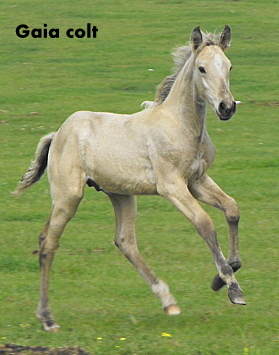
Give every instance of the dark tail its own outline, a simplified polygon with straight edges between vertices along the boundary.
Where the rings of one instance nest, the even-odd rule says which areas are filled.
[[[24,175],[21,180],[17,188],[12,194],[18,195],[38,181],[44,173],[47,166],[48,160],[48,155],[51,143],[56,133],[52,133],[48,135],[41,138],[37,147],[35,154],[35,160],[31,164],[28,170]]]

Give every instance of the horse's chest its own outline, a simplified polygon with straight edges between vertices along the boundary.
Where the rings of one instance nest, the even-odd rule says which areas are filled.
[[[211,144],[207,144],[209,145],[200,145],[192,159],[189,171],[188,179],[191,180],[197,179],[204,175],[211,165],[213,163],[215,155],[215,149],[213,145]]]
[[[208,168],[208,163],[205,158],[204,156],[205,155],[200,152],[198,152],[191,164],[189,171],[189,178],[194,178],[192,177],[198,178],[202,176]]]

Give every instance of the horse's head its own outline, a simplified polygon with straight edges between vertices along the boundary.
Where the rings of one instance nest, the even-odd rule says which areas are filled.
[[[226,25],[224,30],[218,38],[218,41],[212,41],[201,33],[200,27],[196,27],[193,31],[191,37],[193,52],[196,54],[194,66],[194,78],[199,96],[210,104],[211,104],[217,114],[221,120],[228,120],[232,117],[236,110],[236,103],[230,91],[229,84],[229,75],[232,68],[231,63],[224,53],[227,48],[229,48],[231,37],[231,31],[230,27]]]

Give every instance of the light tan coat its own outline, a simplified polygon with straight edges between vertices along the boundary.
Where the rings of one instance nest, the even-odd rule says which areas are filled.
[[[241,289],[233,273],[241,266],[238,251],[238,227],[239,213],[235,201],[221,190],[206,173],[215,158],[215,149],[206,131],[206,104],[208,103],[222,120],[229,120],[235,112],[236,104],[229,88],[229,73],[232,65],[223,52],[230,45],[231,31],[227,25],[220,36],[204,35],[197,26],[193,31],[191,37],[191,47],[180,51],[184,59],[175,75],[166,79],[159,90],[159,96],[149,108],[132,115],[124,115],[83,111],[75,113],[69,117],[57,132],[43,138],[38,145],[35,160],[23,178],[17,192],[24,190],[38,180],[47,166],[53,204],[51,215],[40,237],[41,293],[37,315],[46,330],[54,331],[59,327],[52,318],[48,304],[48,289],[49,271],[61,235],[67,223],[73,216],[82,198],[86,183],[106,193],[114,206],[116,219],[116,232],[115,243],[143,277],[154,293],[161,301],[166,313],[172,315],[179,314],[180,310],[166,283],[159,279],[145,263],[138,251],[135,233],[136,203],[135,195],[159,195],[166,198],[190,220],[207,243],[210,249],[217,267],[218,274],[213,281],[212,288],[218,291],[224,284],[228,286],[230,300],[237,304],[245,304]],[[205,211],[201,208],[196,199],[218,208],[224,212],[229,226],[230,248],[228,261],[224,258],[217,241],[216,232],[212,221]]]

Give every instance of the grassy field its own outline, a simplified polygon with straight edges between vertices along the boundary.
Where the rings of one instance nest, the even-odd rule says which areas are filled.
[[[42,2],[1,0],[1,17],[0,35],[1,41],[0,134],[1,138],[0,183],[1,224],[0,251],[0,344],[13,343],[28,346],[79,346],[92,354],[197,355],[274,355],[279,353],[278,322],[278,180],[278,92],[278,1],[146,1],[142,0],[124,1],[77,1],[67,0]],[[237,277],[245,293],[247,307],[230,305],[226,289],[214,294],[210,288],[210,282],[216,271],[208,249],[188,221],[166,201],[158,197],[138,197],[137,231],[140,251],[157,274],[168,282],[183,312],[181,316],[171,318],[164,315],[159,304],[141,278],[113,245],[114,217],[112,208],[105,195],[88,189],[77,214],[64,233],[51,275],[51,303],[54,315],[61,328],[59,333],[51,334],[44,332],[34,316],[38,300],[39,273],[37,259],[31,252],[37,248],[37,238],[50,212],[50,198],[46,177],[21,197],[13,197],[10,193],[28,166],[41,136],[57,129],[72,112],[79,110],[107,111],[130,113],[139,111],[141,101],[153,99],[156,86],[171,71],[172,63],[170,53],[173,48],[188,41],[192,29],[199,24],[203,30],[221,31],[227,22],[233,29],[233,43],[228,55],[232,62],[231,88],[236,99],[243,101],[232,121],[222,123],[210,110],[208,114],[208,129],[217,149],[217,157],[210,174],[223,189],[237,200],[241,210],[240,243],[243,266]],[[17,38],[15,28],[20,24],[42,28],[45,22],[49,28],[60,28],[60,38]],[[99,28],[97,38],[70,39],[65,36],[67,28],[85,28],[88,22]],[[222,213],[205,207],[214,220],[223,249],[227,254],[227,229]]]

